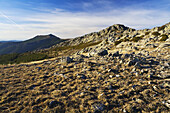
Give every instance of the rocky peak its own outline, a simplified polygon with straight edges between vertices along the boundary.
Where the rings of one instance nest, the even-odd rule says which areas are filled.
[[[127,32],[131,32],[135,30],[135,29],[130,28],[125,26],[121,24],[115,24],[111,26],[98,32],[94,32],[89,34],[87,34],[83,36],[72,39],[69,40],[64,42],[57,45],[55,46],[69,46],[67,45],[71,46],[78,45],[82,43],[93,42],[102,41],[100,40],[109,39],[107,38],[111,36],[113,37],[115,35],[121,35],[121,33],[126,31]]]
[[[121,24],[115,24],[107,28],[106,29],[110,30],[108,29],[121,30],[126,30],[131,28],[125,26]]]

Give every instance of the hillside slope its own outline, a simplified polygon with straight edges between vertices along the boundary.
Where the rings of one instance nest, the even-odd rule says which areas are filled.
[[[67,41],[56,45],[57,46],[73,46],[81,44],[81,43],[94,42],[100,41],[108,38],[109,37],[114,36],[118,35],[116,36],[121,36],[121,33],[124,32],[132,32],[136,30],[131,28],[130,28],[126,26],[120,24],[116,24],[114,25],[113,25],[102,30],[97,32],[93,32],[80,37],[77,37],[73,39],[71,39]]]
[[[48,53],[57,52],[58,56],[52,59],[48,59],[37,62],[33,62],[18,64],[0,65],[0,111],[3,113],[13,112],[12,113],[86,113],[169,113],[170,109],[170,51],[170,22],[160,27],[156,27],[152,29],[136,30],[127,30],[130,28],[123,30],[117,30],[108,34],[109,28],[106,32],[94,33],[96,37],[91,34],[73,39],[71,39],[56,45],[50,48],[32,52],[33,53]],[[123,25],[117,25],[121,27]]]
[[[33,38],[25,41],[15,42],[8,42],[0,43],[0,54],[4,54],[17,53],[22,53],[35,50],[40,49],[42,49],[50,47],[53,45],[54,45],[63,41],[66,41],[64,40],[63,40],[51,34],[49,35],[40,35]]]
[[[170,36],[169,32],[170,27],[170,23],[168,23],[162,26],[150,29],[136,30],[125,26],[120,24],[116,24],[109,27],[98,32],[95,32],[87,34],[83,36],[74,38],[75,39],[70,39],[68,40],[55,45],[47,49],[44,49],[40,51],[36,51],[36,52],[45,53],[49,53],[50,50],[51,55],[54,54],[64,52],[66,55],[75,53],[77,51],[81,50],[85,52],[86,50],[86,52],[91,49],[88,47],[98,45],[95,49],[100,48],[102,48],[101,44],[105,45],[106,44],[114,46],[120,45],[126,43],[138,42],[139,40],[144,41],[141,43],[138,44],[143,44],[143,42],[146,44],[148,42],[145,42],[151,38],[155,41],[163,41],[168,40],[168,39]]]

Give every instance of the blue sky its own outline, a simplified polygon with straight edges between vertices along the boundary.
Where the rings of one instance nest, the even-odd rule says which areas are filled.
[[[42,35],[51,33],[62,38],[72,38],[86,34],[92,32],[98,31],[111,25],[116,24],[123,24],[130,27],[137,29],[151,28],[155,26],[159,26],[170,22],[170,0],[0,0],[0,40],[25,40],[33,37],[37,35]]]

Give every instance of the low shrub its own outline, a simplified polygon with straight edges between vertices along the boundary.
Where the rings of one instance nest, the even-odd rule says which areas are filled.
[[[166,35],[161,35],[161,37],[160,41],[166,41],[168,38],[168,36]]]
[[[124,41],[122,39],[114,42],[116,46],[117,45],[119,44]]]
[[[161,34],[157,32],[153,32],[152,35],[157,36]]]
[[[142,35],[141,37],[133,37],[131,40],[131,41],[136,42],[137,42],[142,39]]]
[[[37,53],[20,53],[22,54],[12,53],[14,54],[10,54],[0,55],[0,64],[8,64],[21,63],[35,61],[42,60],[50,57],[47,56],[49,55]]]
[[[94,42],[80,43],[79,45],[71,46],[66,46],[60,47],[52,48],[52,51],[60,51],[72,49],[77,49],[77,50],[85,48],[85,47],[94,46],[102,42],[103,41],[97,41],[99,42]]]
[[[158,31],[162,30],[167,26],[164,25],[160,27],[158,27]]]
[[[145,35],[149,35],[150,32],[145,32]]]

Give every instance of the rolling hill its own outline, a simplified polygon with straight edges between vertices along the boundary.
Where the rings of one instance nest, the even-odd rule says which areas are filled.
[[[35,50],[47,48],[59,43],[65,41],[65,40],[59,38],[51,34],[47,35],[40,35],[36,36],[33,38],[25,41],[13,42],[4,42],[2,43],[1,41],[0,46],[0,55],[5,54],[18,53],[22,53],[30,51],[34,51]]]

